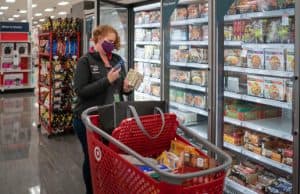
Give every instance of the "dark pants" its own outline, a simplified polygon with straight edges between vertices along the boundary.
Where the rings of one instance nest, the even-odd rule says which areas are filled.
[[[86,187],[86,193],[88,194],[92,194],[93,192],[92,188],[92,184],[90,170],[89,159],[88,152],[88,148],[86,134],[86,129],[81,119],[75,118],[73,120],[73,127],[81,143],[84,154],[83,170],[83,174],[84,180]]]

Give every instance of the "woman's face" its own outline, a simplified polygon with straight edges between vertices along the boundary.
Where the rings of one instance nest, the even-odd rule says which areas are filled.
[[[106,41],[110,43],[115,44],[116,38],[116,34],[114,32],[110,32],[108,33],[106,34],[108,35],[101,37],[103,36],[99,36],[98,42],[96,46],[96,49],[101,52],[105,52],[104,51],[102,47],[102,43],[105,41]]]

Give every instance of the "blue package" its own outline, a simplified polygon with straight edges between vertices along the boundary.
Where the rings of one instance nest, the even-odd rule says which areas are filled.
[[[153,170],[154,169],[150,167],[145,165],[137,165],[138,168],[142,171],[147,174],[150,174],[156,172]],[[161,170],[166,171],[170,171],[170,170],[167,166],[163,165],[157,165],[157,167]]]

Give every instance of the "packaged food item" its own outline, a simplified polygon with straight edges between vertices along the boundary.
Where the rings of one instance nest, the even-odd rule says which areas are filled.
[[[239,93],[240,91],[240,78],[238,77],[234,77],[228,76],[227,79],[226,90],[233,92]]]
[[[224,52],[224,59],[225,65],[236,66],[242,66],[241,59],[241,50],[239,49],[225,49]]]
[[[190,106],[194,106],[194,98],[193,93],[189,92],[186,92],[185,97],[185,104],[186,104]]]
[[[187,41],[188,39],[188,27],[186,26],[183,26],[179,27],[175,27],[171,28],[171,41]]]
[[[180,82],[186,83],[190,83],[191,76],[191,72],[189,71],[179,70],[175,71],[177,72],[177,81]]]
[[[257,180],[257,176],[256,169],[254,169],[244,166],[241,164],[239,165],[233,165],[231,172],[231,177],[237,177],[234,180],[238,179],[239,181],[240,179],[239,184],[241,181],[242,185],[251,184],[256,184]]]
[[[191,63],[207,63],[207,51],[208,53],[207,49],[203,48],[199,48],[193,47],[191,48],[190,48],[189,52],[188,61]]]
[[[202,28],[202,40],[205,40],[203,41],[208,40],[209,36],[209,31],[208,33],[209,30],[208,25],[202,25],[201,30]]]
[[[265,69],[272,70],[284,71],[285,69],[284,60],[284,56],[285,52],[284,49],[265,49]]]
[[[172,19],[175,20],[182,20],[187,19],[188,13],[188,12],[186,7],[182,7],[180,8],[176,8],[173,14],[173,15]]]
[[[144,32],[145,32],[144,41],[151,41],[152,37],[152,30],[150,29],[145,29]]]
[[[140,73],[143,74],[144,73],[144,69],[143,64],[142,62],[135,62],[135,66],[134,64],[135,68],[134,69]]]
[[[197,122],[197,114],[195,113],[183,111],[177,110],[172,110],[173,113],[175,113],[180,124],[187,126],[191,125],[195,125]]]
[[[203,86],[207,84],[207,72],[203,70],[192,70],[191,73],[191,83],[195,85],[198,85]]]
[[[257,49],[255,50],[248,50],[247,55],[247,65],[249,68],[260,69],[264,69],[264,50],[262,49]]]
[[[153,55],[155,46],[151,45],[145,45],[144,50],[144,57],[142,58],[147,59],[151,59]]]
[[[286,70],[289,71],[294,72],[295,70],[295,50],[293,49],[287,49],[286,56]]]
[[[177,53],[175,53],[179,56],[177,56],[178,58],[178,62],[181,62],[186,63],[188,60],[189,54],[189,50],[184,47],[181,48],[180,46]]]
[[[273,174],[265,171],[263,174],[259,174],[258,177],[258,182],[264,184],[262,185],[268,186],[272,184],[276,179],[276,176]]]
[[[200,17],[199,4],[191,4],[187,6],[188,17],[189,19],[198,18]]]
[[[262,145],[262,155],[275,161],[280,162],[282,161],[282,157],[280,152],[277,152],[277,142],[278,140],[274,141],[272,141],[264,142]]]
[[[244,148],[248,150],[257,154],[261,155],[262,149],[261,147],[253,145],[254,144],[245,143],[244,146]]]
[[[156,78],[160,78],[160,65],[158,64],[151,64],[151,76]]]
[[[185,102],[185,92],[181,90],[177,90],[176,93],[176,102],[182,104],[186,103]]]
[[[260,97],[264,97],[264,77],[258,76],[247,75],[247,91],[248,95],[256,96]]]
[[[286,99],[288,103],[292,103],[293,99],[293,82],[289,80],[287,81],[286,82]]]
[[[170,69],[170,80],[173,81],[177,81],[177,70],[175,69]]]
[[[143,24],[143,13],[141,12],[137,12],[135,15],[135,24]]]
[[[285,157],[282,158],[282,163],[288,165],[289,166],[293,166],[293,158]]]
[[[150,14],[150,23],[159,23],[160,21],[160,11],[152,11]]]
[[[143,23],[145,24],[149,24],[150,22],[150,12],[143,12]]]
[[[291,182],[290,182],[283,178],[278,178],[277,180],[273,182],[270,186],[266,187],[265,190],[268,193],[279,193],[277,194],[286,193],[291,194],[292,192],[293,187]]]
[[[16,43],[16,49],[19,55],[28,55],[28,43]]]
[[[230,25],[225,25],[224,28],[224,38],[226,41],[230,41],[233,40],[233,27],[230,23]]]
[[[265,77],[264,80],[264,94],[265,98],[267,98],[275,100],[284,101],[285,99],[285,91],[286,87],[285,86],[286,80],[281,78],[277,78]]]
[[[179,162],[179,157],[175,154],[171,152],[165,151],[157,158],[158,163],[161,164],[165,165],[171,169],[175,169],[181,167],[181,164]]]
[[[256,0],[257,4],[257,8],[258,8],[257,10],[262,12],[265,11],[269,11],[277,8],[277,0],[266,0],[268,1],[262,0]]]
[[[208,9],[209,5],[208,7],[208,2],[201,2],[199,5],[199,10],[201,14],[201,17],[207,17],[208,15]]]
[[[262,145],[263,142],[266,142],[270,141],[270,137],[266,135],[250,131],[246,130],[248,131],[245,131],[244,140],[245,143],[248,143],[254,145],[258,147]]]
[[[152,59],[159,60],[160,58],[160,50],[158,46],[155,46],[153,50],[153,52]]]
[[[151,94],[158,97],[160,96],[160,85],[158,84],[151,84]]]
[[[149,63],[143,63],[143,66],[144,70],[143,71],[145,76],[151,77],[149,76],[151,76],[151,64]]]
[[[199,25],[189,25],[189,40],[199,41],[202,40],[202,27]]]
[[[244,136],[243,130],[235,126],[227,124],[224,124],[224,134],[223,139],[224,137],[224,142],[226,142],[235,145],[239,146],[243,144],[243,134]]]
[[[152,29],[152,34],[151,32],[152,37],[152,41],[160,41],[160,30],[158,29]]]
[[[143,77],[144,78],[142,74],[132,69],[131,68],[127,74],[126,78],[128,81],[128,85],[132,87],[133,88],[138,89],[140,85],[143,81]]]
[[[281,19],[271,19],[270,18],[269,23],[267,27],[266,42],[269,43],[276,43],[280,42],[279,33],[278,35],[278,30],[281,24]]]
[[[176,100],[177,90],[172,88],[170,90],[170,100],[171,102],[175,102]]]
[[[206,96],[202,94],[194,93],[194,105],[195,107],[204,109],[206,106]]]

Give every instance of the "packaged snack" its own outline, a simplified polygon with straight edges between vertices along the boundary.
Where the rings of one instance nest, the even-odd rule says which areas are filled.
[[[242,66],[241,59],[241,50],[239,49],[225,49],[224,52],[224,59],[225,65],[238,66]]]
[[[160,41],[160,30],[158,29],[152,29],[152,41]]]
[[[292,103],[293,99],[293,82],[291,81],[287,81],[286,84],[286,99],[288,103]]]
[[[170,52],[170,61],[173,62],[178,62],[179,60],[179,53],[178,49],[171,49]]]
[[[269,11],[277,8],[277,0],[256,0],[257,4],[258,11],[262,11],[261,12],[265,11]]]
[[[277,78],[265,77],[264,80],[264,94],[265,98],[269,98],[270,99],[284,101],[285,99],[285,89],[286,89],[285,85],[286,81],[285,79]]]
[[[244,136],[243,130],[235,126],[227,124],[224,124],[224,142],[226,142],[235,145],[239,146],[243,144],[243,134]]]
[[[286,54],[286,70],[289,71],[294,72],[295,68],[295,50],[293,49],[287,49]]]
[[[200,17],[199,6],[198,4],[191,4],[189,5],[188,6],[187,10],[188,14],[188,18],[190,19],[194,18],[198,18]]]
[[[261,155],[262,149],[263,148],[247,143],[245,143],[244,146],[244,148],[248,150],[257,154]]]
[[[199,25],[189,25],[189,40],[199,41],[202,40],[203,35],[202,34],[202,27]]]
[[[206,106],[206,96],[202,94],[194,93],[194,105],[195,107],[204,109]]]
[[[255,50],[248,50],[247,55],[247,65],[249,68],[260,69],[264,69],[264,50],[262,49],[257,49]]]
[[[285,70],[284,61],[284,49],[265,49],[265,69],[272,70],[284,71]]]
[[[248,95],[256,96],[260,97],[264,97],[264,77],[258,76],[247,75],[247,91]]]
[[[191,83],[195,85],[198,85],[203,86],[207,84],[207,72],[202,70],[192,70],[191,73]]]
[[[175,27],[171,28],[171,41],[184,41],[188,40],[188,28],[187,26],[184,26],[180,27]]]
[[[177,90],[176,93],[176,102],[182,104],[186,103],[185,102],[185,92],[181,90]]]
[[[181,167],[179,163],[179,157],[175,154],[171,152],[164,151],[157,159],[158,163],[161,164],[165,165],[171,169],[175,169]]]

